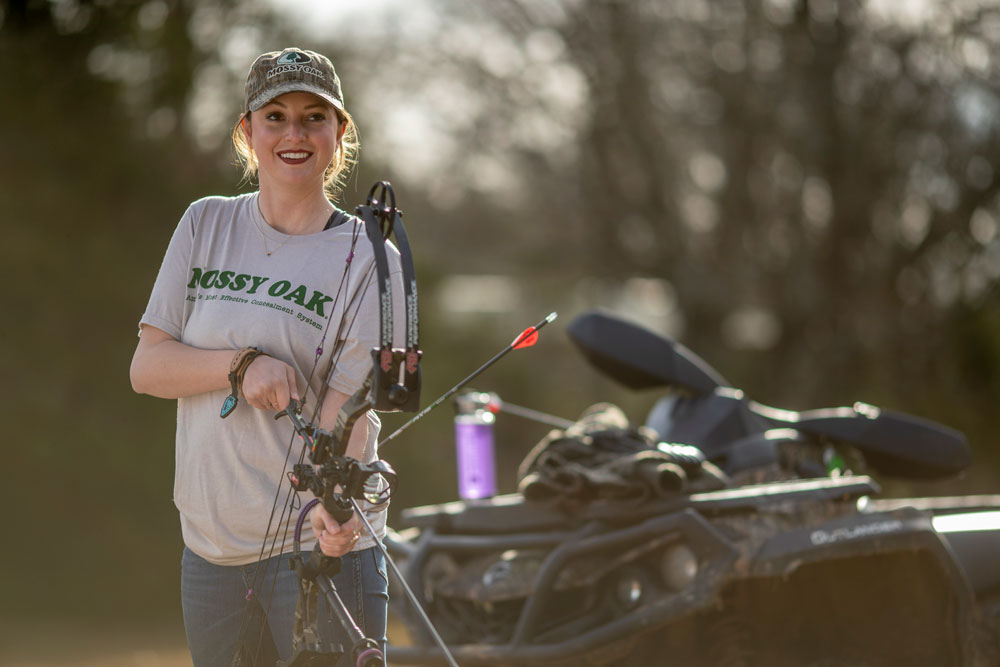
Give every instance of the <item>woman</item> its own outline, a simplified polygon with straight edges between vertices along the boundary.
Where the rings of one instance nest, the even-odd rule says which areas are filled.
[[[195,667],[230,665],[237,650],[247,663],[289,659],[298,579],[288,567],[287,519],[267,529],[277,491],[285,498],[284,473],[292,430],[287,419],[276,421],[273,415],[294,400],[316,406],[324,381],[329,384],[319,412],[319,425],[329,430],[345,400],[360,387],[371,365],[370,351],[377,343],[377,291],[371,279],[371,251],[359,220],[336,208],[330,200],[356,156],[358,145],[353,120],[345,109],[340,82],[329,59],[314,52],[291,48],[259,56],[249,70],[243,112],[232,134],[247,176],[257,175],[260,191],[236,197],[210,197],[194,202],[184,214],[170,242],[140,325],[140,338],[129,373],[136,392],[178,400],[174,501],[179,511],[185,547],[182,560],[182,602],[186,632]],[[334,583],[365,635],[385,643],[387,584],[383,557],[356,514],[341,526],[320,506],[309,515],[314,534],[303,542],[306,550],[317,537],[323,553],[344,558]],[[371,411],[356,423],[346,454],[366,463],[375,459],[379,420]],[[327,341],[317,362],[316,353],[329,319],[331,338],[339,322],[351,323],[336,345]],[[351,646],[329,619],[320,624],[325,639]],[[366,514],[376,532],[384,532],[385,514],[366,505]],[[398,252],[389,252],[398,280]],[[364,296],[347,307],[345,294]],[[269,539],[279,537],[272,558]]]

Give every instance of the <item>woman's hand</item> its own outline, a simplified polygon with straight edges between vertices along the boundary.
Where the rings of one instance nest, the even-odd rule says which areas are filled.
[[[253,359],[246,371],[243,379],[242,392],[248,403],[255,408],[262,410],[283,410],[288,406],[291,399],[299,400],[294,369],[287,363],[269,356],[261,355]]]
[[[309,516],[313,531],[316,536],[322,552],[327,556],[338,557],[350,552],[360,537],[363,525],[356,513],[352,514],[351,518],[343,524],[339,524],[327,511],[322,504],[317,504]]]

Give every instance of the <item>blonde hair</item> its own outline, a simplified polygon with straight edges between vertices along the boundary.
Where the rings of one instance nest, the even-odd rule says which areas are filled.
[[[359,133],[351,115],[345,111],[334,109],[340,123],[346,122],[347,126],[341,139],[340,144],[324,174],[324,190],[330,200],[336,200],[345,184],[351,170],[356,165],[360,148]],[[253,182],[259,168],[257,158],[243,130],[243,119],[249,120],[249,110],[238,119],[232,131],[232,143],[238,159],[243,168],[243,173],[240,184]]]

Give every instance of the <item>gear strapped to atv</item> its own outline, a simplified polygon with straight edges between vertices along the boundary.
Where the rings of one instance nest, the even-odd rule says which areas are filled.
[[[729,485],[726,476],[695,447],[661,442],[650,429],[630,427],[625,415],[617,406],[600,404],[589,409],[577,423],[563,431],[553,431],[530,452],[519,468],[519,490],[528,502],[550,504],[572,511],[591,502],[607,501],[640,504],[654,497],[663,497],[685,492],[718,490]]]

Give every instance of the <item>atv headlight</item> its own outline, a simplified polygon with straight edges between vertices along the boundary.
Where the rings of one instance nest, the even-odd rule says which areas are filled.
[[[696,554],[685,544],[675,544],[665,549],[661,562],[661,574],[665,583],[671,590],[680,592],[690,585],[697,575],[699,566]]]
[[[645,582],[639,572],[635,570],[626,570],[618,579],[615,585],[615,596],[617,601],[625,611],[629,611],[637,607],[642,601],[645,594]]]
[[[454,577],[459,573],[460,569],[457,563],[449,554],[442,552],[434,552],[427,560],[422,570],[423,593],[426,601],[430,602],[434,600],[435,590],[440,583]]]

